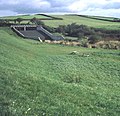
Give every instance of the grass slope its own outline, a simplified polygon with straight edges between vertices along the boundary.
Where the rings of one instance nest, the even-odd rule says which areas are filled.
[[[62,20],[44,20],[45,24],[49,26],[56,27],[58,27],[60,25],[65,25],[73,23],[76,23],[81,25],[81,24],[97,28],[102,28],[112,30],[120,30],[120,23],[118,22],[112,22],[99,20],[95,19],[91,19],[83,17],[78,16],[66,15],[55,15],[55,17],[62,18],[64,19]]]
[[[25,40],[20,38],[7,28],[0,28],[0,90],[0,115],[19,116],[40,116],[44,115],[51,116],[94,116],[98,115],[105,116],[120,116],[120,57],[120,52],[115,50],[89,49],[82,48],[78,47],[71,47],[55,45],[41,44],[33,41]],[[69,55],[69,53],[74,50],[76,50],[82,53],[88,53],[91,55],[88,57],[84,57],[81,55]]]

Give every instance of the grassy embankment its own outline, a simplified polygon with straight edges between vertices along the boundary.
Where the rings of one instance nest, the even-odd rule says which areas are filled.
[[[116,50],[90,49],[83,48],[77,47],[67,47],[69,46],[42,44],[28,40],[24,40],[20,38],[7,28],[0,28],[0,115],[9,114],[9,116],[20,116],[18,115],[27,116],[40,116],[44,115],[59,116],[94,116],[98,115],[105,116],[120,116],[120,57],[120,52]],[[81,54],[77,55],[70,55],[68,54],[75,50]],[[82,53],[91,55],[88,57],[84,57]]]

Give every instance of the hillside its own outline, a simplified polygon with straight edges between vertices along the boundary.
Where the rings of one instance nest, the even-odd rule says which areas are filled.
[[[35,41],[30,40],[26,40],[19,37],[8,28],[3,28],[3,26],[0,30],[0,92],[1,90],[0,99],[0,114],[4,115],[15,116],[21,115],[24,116],[40,116],[44,115],[59,116],[63,115],[64,116],[89,116],[89,115],[93,116],[97,115],[106,116],[110,115],[113,116],[119,116],[120,112],[120,72],[120,52],[117,50],[90,49],[83,48],[58,45],[41,44]],[[80,54],[73,55],[69,55],[73,51],[78,51]],[[83,54],[89,54],[89,57],[84,56]]]
[[[31,19],[35,17],[42,20],[46,25],[53,27],[58,27],[60,25],[67,25],[72,23],[76,23],[82,25],[86,25],[92,27],[105,29],[110,30],[120,30],[120,22],[112,22],[100,20],[96,20],[99,19],[106,19],[111,21],[112,19],[113,21],[113,16],[112,18],[110,17],[106,17],[94,16],[90,16],[87,18],[82,16],[72,15],[51,15],[37,14],[39,15],[35,14],[37,15],[26,15],[14,16],[4,17],[0,17],[0,19],[8,19],[13,20],[18,18],[22,18],[26,20],[22,21],[22,23],[27,23],[30,21],[27,19]],[[98,18],[96,19],[91,19],[91,17],[94,18]],[[57,20],[54,19],[57,18],[61,18]],[[62,19],[64,20],[59,20]],[[50,20],[51,19],[53,20]]]
[[[54,27],[58,27],[60,25],[68,25],[66,24],[76,23],[82,25],[80,24],[86,25],[92,27],[98,28],[102,28],[110,30],[120,30],[120,23],[118,22],[113,22],[105,21],[94,19],[84,17],[71,15],[55,15],[55,17],[63,18],[63,20],[58,21],[60,20],[44,20],[44,22],[46,25]]]
[[[31,19],[35,17],[41,19],[42,18],[46,19],[45,18],[47,19],[48,17],[47,16],[39,15],[19,15],[17,16],[12,16],[0,17],[0,19],[13,19],[20,18],[27,19]]]

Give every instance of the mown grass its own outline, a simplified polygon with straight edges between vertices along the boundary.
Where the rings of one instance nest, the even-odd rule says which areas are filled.
[[[93,116],[120,116],[120,56],[120,52],[116,50],[90,49],[83,48],[58,45],[41,44],[30,40],[25,40],[21,38],[16,35],[8,28],[0,28],[0,115],[19,116],[40,116],[44,115],[49,116]],[[75,50],[79,52],[79,54],[73,55],[68,54]],[[85,57],[80,54],[89,54],[89,57]]]

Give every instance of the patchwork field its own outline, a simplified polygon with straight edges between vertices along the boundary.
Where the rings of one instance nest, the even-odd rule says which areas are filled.
[[[80,24],[86,25],[92,27],[98,28],[102,28],[110,30],[120,30],[120,23],[118,22],[112,22],[99,20],[86,18],[84,17],[77,16],[67,15],[55,15],[55,17],[63,18],[63,20],[44,20],[44,23],[49,26],[56,27],[58,27],[60,25],[65,25],[73,23],[76,23],[82,25]]]
[[[16,16],[10,16],[4,17],[0,17],[0,19],[15,19],[20,18],[27,19],[31,19],[35,17],[41,19],[41,18],[45,18],[48,19],[49,17],[41,15],[20,15]]]
[[[44,115],[49,116],[108,116],[120,116],[120,56],[120,51],[116,50],[90,49],[83,48],[79,47],[74,47],[58,45],[51,45],[30,40],[26,40],[19,37],[8,28],[1,27],[0,30],[0,115],[2,116],[6,115],[13,116],[40,116]],[[71,51],[76,51],[80,53],[75,55],[70,55]],[[70,16],[64,16],[65,20],[72,20],[68,18]],[[50,26],[58,26],[55,22]],[[46,22],[46,24],[50,25],[50,22]],[[74,19],[78,20],[75,16]],[[104,24],[105,27],[108,24]],[[87,54],[90,57],[86,57]],[[92,25],[92,21],[90,24]]]
[[[110,30],[120,30],[120,22],[112,22],[100,20],[88,18],[80,16],[70,15],[49,15],[47,16],[52,16],[57,18],[61,18],[64,20],[41,20],[47,25],[53,27],[58,27],[60,25],[67,25],[72,23],[76,23],[80,25],[86,25],[92,27],[105,29]],[[24,16],[20,15],[22,16],[14,16],[4,17],[0,17],[0,19],[12,19],[10,20],[18,18],[28,19],[31,19],[35,17],[39,19],[49,19],[51,18],[43,15],[22,15]],[[91,16],[94,18],[102,19],[113,20],[113,17],[105,17]],[[22,21],[21,23],[28,23],[28,21],[24,20],[26,21]]]

